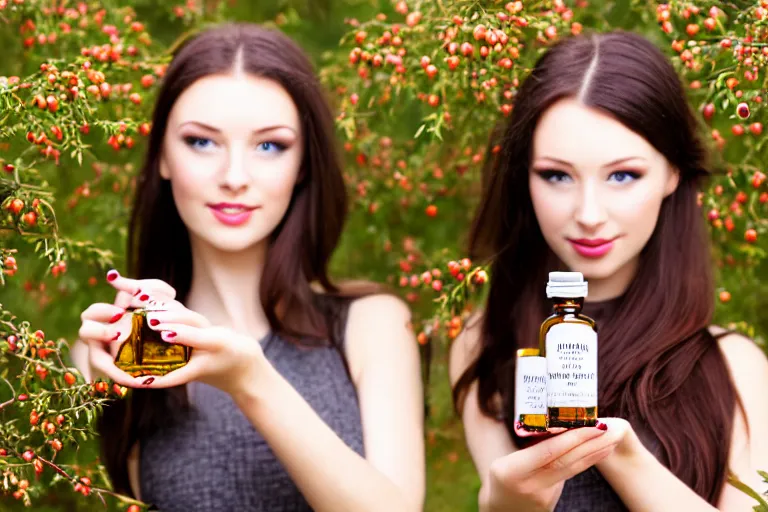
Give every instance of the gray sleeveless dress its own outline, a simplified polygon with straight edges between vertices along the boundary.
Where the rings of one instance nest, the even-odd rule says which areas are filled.
[[[140,483],[142,501],[153,504],[161,512],[247,512],[300,512],[312,510],[299,490],[263,438],[226,393],[205,384],[194,382],[187,386],[191,408],[173,426],[163,429],[140,441]],[[332,347],[308,348],[296,346],[271,333],[260,341],[267,358],[347,445],[364,456],[362,428],[356,390],[349,378],[341,354]]]

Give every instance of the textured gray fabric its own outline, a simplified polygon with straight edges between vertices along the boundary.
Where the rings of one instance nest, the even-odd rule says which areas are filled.
[[[191,407],[171,428],[164,429],[141,441],[140,466],[141,498],[146,502],[154,504],[161,512],[201,512],[252,511],[294,512],[311,510],[301,493],[265,441],[226,393],[205,384],[195,382],[188,385]],[[267,358],[347,445],[364,456],[360,410],[354,385],[350,382],[341,355],[332,347],[310,348],[298,347],[275,335],[269,335],[260,341]]]

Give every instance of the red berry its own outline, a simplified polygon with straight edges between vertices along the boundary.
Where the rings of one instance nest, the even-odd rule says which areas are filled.
[[[59,439],[55,439],[51,441],[51,445],[54,450],[57,451],[59,451],[63,448],[62,443]]]
[[[716,27],[716,23],[715,19],[711,18],[706,18],[703,23],[705,28],[709,31],[713,31]]]
[[[438,96],[434,94],[430,94],[428,98],[428,104],[432,107],[437,107],[439,104],[439,100],[440,102],[439,96]]]
[[[13,214],[17,215],[21,212],[24,207],[24,203],[21,199],[15,198],[10,202],[8,206],[8,210],[12,212]]]
[[[140,512],[140,508],[138,505],[132,504],[127,508],[126,512]]]
[[[436,280],[432,282],[432,287],[435,291],[439,291],[438,292],[442,290],[442,283],[440,280]]]
[[[743,191],[739,191],[736,195],[735,200],[739,203],[743,204],[747,202],[748,198],[747,194]]]
[[[761,135],[763,128],[762,123],[758,122],[753,122],[755,123],[750,124],[749,128],[752,134],[757,135],[755,136]]]
[[[709,103],[704,106],[702,111],[705,118],[706,119],[708,120],[712,118],[715,112],[715,105],[711,103]]]
[[[425,211],[425,212],[428,216],[433,217],[437,216],[438,211],[437,206],[433,205],[428,205]]]
[[[37,215],[35,212],[31,211],[23,215],[22,218],[23,222],[30,226],[34,226],[36,223],[37,219]]]
[[[7,455],[7,453],[6,449],[0,449],[0,457],[3,457]]]
[[[64,379],[66,383],[70,386],[74,385],[76,381],[76,377],[70,372],[66,372],[64,376]]]
[[[432,64],[429,64],[425,69],[428,78],[432,79],[437,74],[438,70],[436,66]]]
[[[736,136],[740,136],[744,134],[744,130],[745,131],[743,126],[739,124],[734,124],[731,129],[733,134]]]
[[[749,228],[751,229],[746,230],[745,235],[745,240],[749,243],[753,243],[757,241],[757,233],[755,229]]]
[[[740,118],[745,119],[747,119],[750,115],[750,110],[748,105],[746,102],[742,102],[737,105],[737,114]]]
[[[35,456],[34,452],[30,450],[28,450],[23,453],[22,457],[25,461],[29,462],[33,460]]]

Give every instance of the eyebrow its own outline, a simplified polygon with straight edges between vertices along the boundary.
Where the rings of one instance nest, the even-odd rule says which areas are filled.
[[[624,163],[633,160],[640,160],[647,161],[644,157],[638,156],[629,156],[631,157],[620,158],[603,165],[604,168],[610,167]],[[566,161],[559,159],[547,156],[543,156],[538,159],[544,159],[552,161],[568,167],[572,167],[572,164]]]
[[[272,125],[257,129],[253,131],[254,134],[258,134],[276,130],[279,129],[287,129],[297,134],[296,130],[290,126],[286,125]],[[213,132],[217,133],[221,133],[221,130],[213,126],[197,121],[186,121],[179,124],[178,128],[188,124],[193,124]]]

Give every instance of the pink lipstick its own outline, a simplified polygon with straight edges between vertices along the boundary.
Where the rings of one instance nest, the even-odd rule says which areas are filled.
[[[609,252],[613,247],[615,238],[610,240],[602,239],[568,239],[575,251],[582,256],[588,258],[600,258]]]
[[[225,225],[234,226],[242,225],[249,220],[253,212],[257,207],[248,206],[243,204],[235,203],[217,203],[207,205],[216,218]]]

